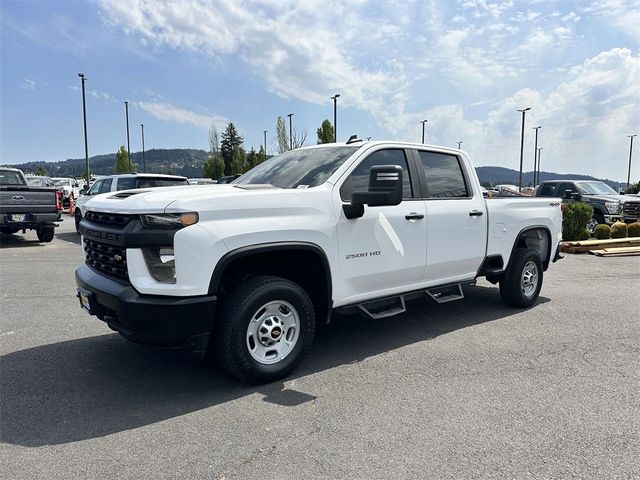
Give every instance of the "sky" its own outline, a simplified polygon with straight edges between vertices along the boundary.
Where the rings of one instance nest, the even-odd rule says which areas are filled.
[[[460,140],[476,164],[519,168],[522,108],[530,107],[525,123],[524,170],[532,170],[534,155],[534,126],[539,126],[542,170],[586,174],[626,182],[630,134],[640,134],[640,0],[504,0],[394,1],[184,0],[17,1],[0,0],[0,164],[83,158],[82,102],[78,72],[86,74],[89,156],[114,152],[126,141],[124,100],[128,100],[132,152],[141,150],[141,122],[145,125],[145,148],[208,148],[209,129],[214,125],[220,133],[231,120],[244,137],[246,149],[260,147],[266,129],[269,154],[274,152],[276,118],[293,112],[294,129],[307,133],[307,145],[314,144],[322,119],[334,117],[332,95],[338,93],[338,139],[344,141],[352,134],[377,140],[421,141],[422,120],[426,120],[426,143],[455,147]],[[634,145],[632,179],[640,179],[640,141]]]

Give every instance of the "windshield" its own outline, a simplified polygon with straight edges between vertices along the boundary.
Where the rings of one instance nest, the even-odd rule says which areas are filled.
[[[357,150],[360,146],[337,146],[333,147],[326,147],[295,150],[283,153],[267,160],[235,180],[232,184],[267,184],[285,189],[308,188],[320,185],[326,181],[337,169],[343,162]]]
[[[592,181],[588,182],[582,182],[576,183],[577,187],[581,194],[594,195],[619,195],[616,191],[605,183],[598,181]]]

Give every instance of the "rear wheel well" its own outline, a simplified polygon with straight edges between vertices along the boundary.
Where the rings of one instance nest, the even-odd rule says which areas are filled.
[[[219,299],[226,296],[241,283],[252,277],[264,275],[271,275],[287,279],[297,284],[306,291],[312,301],[318,324],[323,323],[329,318],[331,303],[331,284],[329,268],[325,256],[314,249],[296,248],[294,249],[270,249],[237,255],[225,262],[221,273],[215,272],[212,281],[212,289],[217,295]]]
[[[551,256],[551,241],[549,231],[543,227],[537,227],[526,230],[520,234],[512,251],[509,266],[511,265],[514,253],[517,248],[533,249],[538,252],[542,261],[544,271],[548,268]]]

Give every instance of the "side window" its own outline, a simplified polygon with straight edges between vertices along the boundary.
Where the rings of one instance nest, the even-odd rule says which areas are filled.
[[[554,191],[556,184],[554,183],[545,183],[540,189],[539,197],[540,196],[549,197],[553,197],[554,195]]]
[[[570,183],[560,183],[556,195],[557,196],[561,198],[565,198],[564,197],[566,190],[570,190],[573,193],[577,193],[577,190],[574,184]]]
[[[134,177],[119,177],[118,180],[117,185],[117,189],[118,191],[122,190],[135,189],[136,187],[136,178]]]
[[[99,193],[103,183],[103,180],[98,180],[97,182],[96,180],[87,193],[87,195],[95,195]]]
[[[110,191],[111,189],[112,179],[110,178],[104,180],[102,185],[100,189],[100,193],[106,193]]]
[[[429,198],[451,198],[470,197],[461,167],[458,156],[434,152],[419,151],[419,155],[425,172]]]
[[[397,165],[402,167],[403,171],[403,199],[413,198],[410,176],[404,150],[400,149],[386,149],[374,152],[363,160],[350,175],[343,184],[340,190],[341,199],[346,202],[350,202],[353,191],[365,191],[368,189],[370,170],[372,166],[387,165]]]

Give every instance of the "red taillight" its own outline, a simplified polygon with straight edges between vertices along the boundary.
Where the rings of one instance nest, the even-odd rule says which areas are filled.
[[[60,210],[59,211],[63,210],[62,198],[62,194],[60,191],[56,191],[56,210]]]

